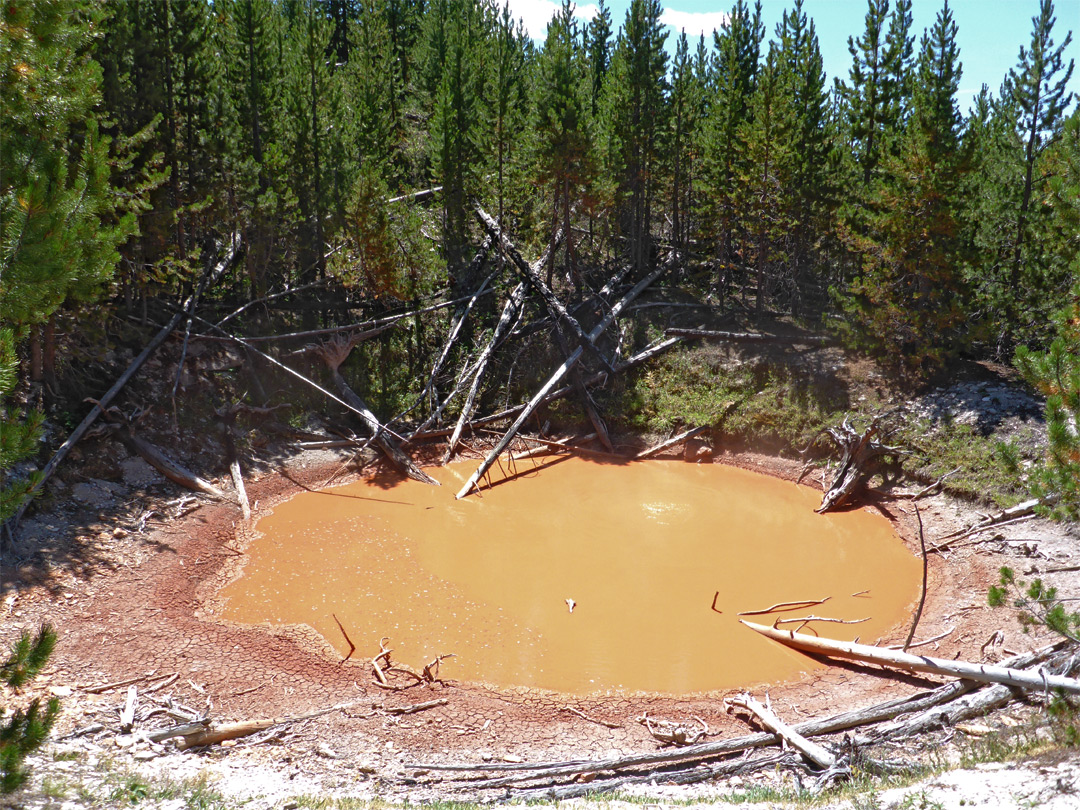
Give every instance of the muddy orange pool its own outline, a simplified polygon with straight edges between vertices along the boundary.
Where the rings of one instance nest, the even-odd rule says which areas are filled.
[[[428,470],[443,486],[365,481],[296,496],[259,521],[243,575],[224,589],[226,619],[247,624],[309,624],[344,655],[349,649],[335,616],[357,647],[356,658],[371,658],[386,635],[397,659],[417,670],[438,654],[455,653],[442,667],[442,677],[581,694],[617,690],[684,694],[788,679],[817,665],[739,625],[738,614],[798,600],[828,600],[801,610],[783,608],[749,618],[764,623],[812,615],[862,622],[856,624],[814,623],[807,626],[825,637],[874,641],[906,621],[918,596],[921,566],[881,515],[864,510],[817,516],[818,491],[738,468],[663,461],[611,464],[569,458],[552,462],[461,501],[453,498],[477,462]]]

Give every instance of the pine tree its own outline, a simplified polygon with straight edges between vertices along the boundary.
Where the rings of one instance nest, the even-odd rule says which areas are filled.
[[[570,217],[573,206],[581,200],[592,170],[590,163],[590,133],[588,129],[584,65],[573,5],[566,0],[549,23],[544,47],[537,58],[534,107],[538,175],[550,204],[552,241],[559,226],[564,230],[564,270],[567,278],[577,281]],[[548,270],[548,285],[552,283],[556,257],[553,250]]]
[[[961,74],[955,24],[947,0],[930,31],[922,36],[911,116],[897,156],[884,159],[884,175],[870,198],[872,208],[868,232],[851,240],[862,261],[862,274],[852,282],[848,310],[861,324],[864,340],[898,367],[911,372],[938,366],[962,345],[960,329],[964,322],[962,280],[959,266],[965,255],[959,219],[961,180],[968,166],[960,141],[961,118],[954,99]]]
[[[849,123],[850,147],[860,170],[863,193],[868,191],[875,172],[883,157],[895,151],[894,147],[903,129],[911,87],[910,74],[913,38],[909,34],[911,22],[911,0],[899,0],[890,16],[890,0],[868,0],[864,34],[858,39],[849,38],[847,46],[853,62],[849,74],[850,85],[838,81],[837,92],[844,100]]]
[[[667,55],[664,46],[667,34],[660,20],[662,9],[658,0],[632,0],[613,57],[613,67],[609,77],[611,100],[605,112],[614,117],[609,123],[609,149],[615,159],[608,167],[615,187],[616,218],[621,232],[628,239],[630,264],[637,269],[648,265],[651,247],[653,203],[659,192],[658,169],[666,126]]]
[[[1061,44],[1055,47],[1052,34],[1055,21],[1053,0],[1041,0],[1039,14],[1032,19],[1033,28],[1030,48],[1021,48],[1018,67],[1010,71],[1004,90],[1019,113],[1017,131],[1022,147],[1019,182],[1019,208],[1014,212],[1015,230],[1012,240],[1012,260],[1007,283],[1015,298],[1010,297],[1004,314],[1020,335],[1035,336],[1038,328],[1047,321],[1047,310],[1041,303],[1062,290],[1062,280],[1046,277],[1053,258],[1043,252],[1037,236],[1041,222],[1050,213],[1037,203],[1045,181],[1039,172],[1042,155],[1061,135],[1064,111],[1069,107],[1073,96],[1067,89],[1075,66],[1071,59],[1066,67],[1062,54],[1073,38],[1070,31]]]
[[[0,707],[0,795],[13,793],[25,783],[28,774],[23,765],[26,756],[44,743],[59,713],[59,700],[53,697],[43,707],[40,699],[34,699],[24,708],[17,708],[7,717],[7,699]],[[0,689],[9,689],[16,692],[36,677],[45,666],[55,647],[57,637],[52,625],[45,623],[33,638],[25,631],[13,646],[7,659],[0,664]]]
[[[714,34],[714,58],[711,77],[705,171],[709,189],[700,218],[711,225],[704,235],[714,240],[717,248],[718,290],[722,296],[741,263],[744,243],[747,239],[743,192],[738,178],[748,176],[743,138],[753,114],[753,97],[757,84],[761,46],[764,35],[760,2],[756,3],[752,16],[744,0],[737,0],[724,27]]]
[[[780,112],[780,127],[788,144],[785,183],[788,189],[787,220],[791,223],[790,244],[787,260],[789,271],[785,276],[793,312],[798,310],[800,284],[818,263],[815,248],[821,233],[829,227],[834,200],[831,177],[830,152],[832,148],[828,126],[828,95],[825,90],[825,73],[814,24],[802,10],[802,0],[797,0],[792,10],[785,13],[776,33],[779,40],[777,62],[786,101]]]

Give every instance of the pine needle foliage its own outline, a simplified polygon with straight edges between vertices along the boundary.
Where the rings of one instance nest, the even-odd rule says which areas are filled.
[[[60,708],[58,699],[52,698],[44,704],[37,697],[24,708],[16,709],[8,719],[6,708],[0,707],[0,794],[13,793],[25,783],[28,775],[23,763],[27,755],[42,745],[54,724]],[[16,692],[28,683],[43,669],[55,647],[57,636],[53,627],[45,622],[33,637],[26,630],[14,644],[8,657],[0,666],[0,685]]]

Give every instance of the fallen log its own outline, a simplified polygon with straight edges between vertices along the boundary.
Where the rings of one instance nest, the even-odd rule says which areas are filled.
[[[609,453],[599,453],[584,448],[578,445],[598,438],[594,432],[574,440],[578,444],[529,436],[521,436],[525,442],[535,442],[539,446],[528,450],[512,454],[511,459],[514,461],[525,460],[543,455],[549,455],[561,449],[571,453],[577,452],[600,455],[610,457]]]
[[[245,521],[250,520],[252,515],[250,504],[246,492],[242,471],[233,436],[233,427],[235,423],[235,418],[240,408],[235,405],[216,411],[216,415],[221,418],[226,455],[238,502],[241,508],[242,516]]]
[[[420,469],[400,447],[366,404],[351,388],[341,374],[339,368],[353,348],[353,343],[349,340],[334,339],[323,344],[315,350],[316,354],[323,359],[343,399],[349,404],[352,411],[360,416],[371,434],[371,439],[382,451],[392,465],[409,478],[437,486],[438,482]]]
[[[93,408],[72,432],[41,471],[29,489],[22,504],[9,520],[9,525],[13,528],[17,526],[33,498],[50,478],[72,448],[84,435],[155,350],[164,342],[184,318],[191,299],[190,295],[181,305],[180,309],[166,325],[162,327],[106,393],[96,400]],[[219,277],[232,264],[240,245],[234,240],[218,264],[204,271],[204,276]]]
[[[131,450],[172,481],[186,488],[204,493],[222,500],[228,499],[225,493],[210,482],[179,464],[155,446],[135,434],[128,425],[123,425],[117,431],[117,437]]]
[[[443,456],[442,463],[446,464],[453,456],[465,424],[469,421],[472,415],[476,397],[491,355],[520,316],[525,299],[526,287],[524,281],[515,287],[506,301],[498,323],[489,341],[481,353],[475,365],[475,370],[467,397]],[[560,228],[534,265],[541,268],[547,261],[551,252],[556,249],[563,236]],[[451,397],[458,393],[456,388]],[[430,424],[430,419],[423,427]]]
[[[488,276],[481,284],[456,315],[440,355],[434,364],[429,375],[428,381],[421,395],[421,399],[432,396],[435,388],[435,382],[451,350],[455,343],[468,316],[476,302],[496,276],[498,271]],[[484,264],[491,245],[491,238],[487,237],[465,272],[465,278],[473,277]]]
[[[471,492],[479,480],[490,468],[499,454],[503,452],[523,425],[553,388],[581,357],[584,350],[582,346],[578,346],[529,402],[508,430],[457,494],[455,499],[461,499]],[[641,293],[665,273],[674,263],[674,257],[644,278],[620,299],[586,337],[589,342],[595,341],[618,316],[621,311]]]
[[[790,745],[800,751],[804,756],[821,770],[828,770],[836,765],[836,757],[822,746],[812,742],[785,723],[766,706],[748,694],[744,693],[726,699],[724,704],[731,708],[744,708],[759,720],[765,727],[774,732]]]
[[[1006,684],[1020,688],[1041,690],[1060,689],[1073,694],[1080,694],[1080,680],[1048,674],[1042,671],[1032,672],[1006,667],[920,656],[870,645],[830,640],[740,620],[742,624],[767,637],[804,652],[895,667],[908,671],[929,673],[968,679],[981,682]]]
[[[638,453],[634,457],[635,460],[641,460],[649,457],[677,444],[695,436],[708,429],[708,426],[700,426],[686,431]]]
[[[711,339],[742,343],[781,342],[820,346],[834,344],[835,340],[829,336],[806,335],[778,335],[759,333],[721,331],[672,327],[665,329],[665,335],[689,338]]]
[[[442,461],[444,465],[452,458],[464,427],[469,421],[473,412],[476,397],[490,358],[496,347],[519,316],[525,297],[525,284],[518,284],[507,298],[495,329],[476,362],[471,384],[464,405],[450,437]],[[457,393],[456,389],[451,396]]]
[[[757,733],[726,740],[699,744],[680,749],[601,760],[509,764],[503,763],[485,763],[472,765],[410,764],[405,767],[427,770],[464,773],[462,789],[506,788],[524,782],[565,778],[578,779],[606,771],[618,773],[631,769],[646,769],[636,773],[557,788],[533,787],[516,790],[513,795],[520,798],[554,796],[566,798],[600,790],[610,790],[622,785],[655,780],[683,784],[733,773],[744,763],[752,770],[775,762],[774,755],[747,760],[726,761],[712,766],[699,765],[702,761],[740,753],[776,743],[777,737],[772,733]],[[796,732],[807,737],[839,732],[921,712],[934,712],[936,707],[953,702],[976,689],[980,684],[970,680],[958,680],[925,692],[846,712],[831,717],[803,722],[793,727]],[[1025,667],[1041,662],[1067,645],[1060,643],[1014,657],[1001,663],[1014,667]],[[900,736],[900,729],[909,721],[898,721],[880,739],[890,739]],[[473,774],[484,771],[512,773],[507,776],[476,780]],[[963,713],[985,702],[981,699],[964,703]],[[855,739],[858,745],[875,743],[877,739],[865,736]],[[1001,689],[1011,692],[1007,687],[991,686],[980,691]]]

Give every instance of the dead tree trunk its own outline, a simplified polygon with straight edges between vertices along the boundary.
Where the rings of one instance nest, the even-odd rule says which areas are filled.
[[[526,263],[495,221],[477,203],[475,210],[482,224],[499,242],[501,246],[519,272],[525,282],[539,293],[553,319],[558,323],[563,323],[569,327],[581,345],[594,354],[608,372],[613,371],[609,362],[594,344],[595,338],[590,339],[580,324],[565,308],[548,285],[541,278],[537,268],[543,267],[539,262],[535,268]],[[566,237],[565,230],[561,229],[553,240],[553,245],[558,242],[560,235]]]
[[[909,671],[933,673],[983,682],[1004,684],[1021,688],[1043,690],[1060,689],[1073,694],[1080,694],[1080,680],[1051,674],[1041,670],[1034,672],[998,666],[920,656],[863,644],[835,641],[740,620],[742,624],[772,639],[805,652],[896,667]]]
[[[879,470],[879,461],[886,456],[891,456],[895,459],[904,451],[884,444],[877,438],[884,430],[884,421],[895,412],[877,415],[862,434],[855,431],[846,417],[839,427],[826,429],[828,434],[842,451],[841,462],[829,488],[824,495],[821,505],[814,511],[823,513],[846,503],[861,489],[872,475]]]
[[[503,452],[523,425],[552,389],[579,360],[584,351],[583,347],[579,346],[552,375],[542,388],[538,391],[508,430],[457,494],[455,499],[461,499],[470,493],[480,479],[492,465],[499,454]],[[590,344],[597,339],[618,316],[626,306],[667,271],[674,263],[675,256],[637,284],[618,302],[611,309],[586,337]]]
[[[436,481],[420,469],[398,445],[367,405],[351,388],[340,373],[339,368],[353,348],[353,341],[346,339],[335,339],[320,346],[313,350],[325,363],[342,397],[354,411],[361,417],[371,434],[371,439],[384,453],[391,465],[410,478],[433,485],[439,485]]]
[[[476,368],[466,401],[447,446],[443,459],[444,465],[452,458],[464,427],[470,420],[475,404],[475,400],[488,363],[492,354],[507,332],[518,318],[525,299],[526,288],[524,282],[515,287],[506,301],[499,321],[492,335],[491,339],[482,351],[476,363]],[[535,263],[534,268],[542,268],[552,251],[556,249],[563,232],[559,230],[548,247]]]

